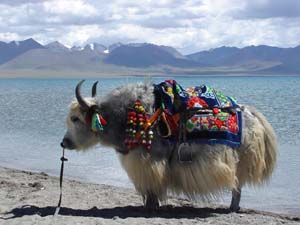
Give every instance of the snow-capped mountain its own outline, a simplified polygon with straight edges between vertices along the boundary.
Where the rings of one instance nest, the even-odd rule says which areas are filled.
[[[8,43],[0,41],[0,64],[4,63],[12,59],[21,54],[33,49],[41,49],[46,48],[40,44],[33,39],[31,38],[23,41],[12,41]]]
[[[84,47],[80,46],[72,46],[70,50],[73,51],[80,51],[84,50]]]
[[[50,49],[56,51],[70,51],[70,49],[64,45],[57,41],[55,41],[50,43],[46,45],[45,44],[45,48]]]
[[[104,54],[107,49],[107,47],[101,44],[95,43],[90,43],[92,44],[87,44],[84,48],[84,50],[97,51],[95,52],[100,53]]]
[[[94,72],[113,71],[114,73],[138,70],[154,69],[157,71],[186,71],[183,73],[189,73],[196,74],[204,68],[209,72],[214,71],[221,74],[224,69],[229,72],[250,73],[277,73],[300,74],[300,46],[292,48],[282,48],[267,46],[248,46],[243,48],[229,47],[223,47],[199,52],[185,56],[172,47],[145,43],[130,43],[128,44],[116,43],[107,47],[101,44],[95,43],[88,44],[84,46],[75,46],[69,48],[57,41],[48,44],[44,46],[31,38],[23,41],[0,42],[0,70],[9,71],[22,70],[54,71],[58,73],[61,71],[87,71]]]

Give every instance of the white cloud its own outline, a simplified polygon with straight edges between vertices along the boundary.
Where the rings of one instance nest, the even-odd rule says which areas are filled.
[[[71,27],[71,29],[67,32],[65,34],[63,38],[62,37],[62,42],[66,43],[68,45],[82,45],[88,42],[91,37],[96,37],[104,33],[103,32],[103,31],[99,26],[95,25],[88,25],[84,26],[79,26],[81,27],[75,26]]]
[[[45,9],[45,11],[54,14],[61,14],[78,15],[84,17],[89,17],[97,14],[97,12],[96,8],[89,4],[80,0],[61,0],[57,1],[48,1],[43,3],[43,5]]]
[[[264,44],[288,47],[300,44],[300,8],[299,0],[285,0],[283,5],[281,0],[168,0],[158,1],[146,0],[142,3],[135,0],[111,0],[110,2],[102,0],[28,0],[17,0],[7,1],[0,1],[0,40],[6,41],[23,39],[32,37],[43,43],[47,43],[56,40],[68,45],[84,45],[90,42],[97,42],[107,45],[117,42],[147,42],[173,46],[185,53],[189,53],[201,50],[218,47],[224,45],[241,47],[253,44],[257,45]]]
[[[2,41],[9,42],[13,40],[17,40],[21,38],[20,37],[17,33],[3,32],[5,33],[0,33],[0,41]]]
[[[238,18],[244,19],[255,18],[274,18],[279,17],[283,18],[296,17],[300,18],[300,1],[296,0],[251,0],[253,1],[247,0],[249,1],[244,1],[242,2],[242,6],[241,8],[236,10],[232,15]]]
[[[0,4],[5,5],[16,6],[24,4],[32,3],[34,4],[43,2],[47,1],[51,1],[49,0],[1,0]]]

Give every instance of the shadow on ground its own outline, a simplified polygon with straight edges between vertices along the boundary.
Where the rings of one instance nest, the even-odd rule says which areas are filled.
[[[110,208],[103,208],[99,209],[96,207],[89,209],[75,209],[66,207],[62,207],[59,212],[59,215],[68,216],[91,217],[96,217],[108,219],[112,219],[117,217],[125,219],[130,217],[137,218],[141,217],[146,218],[156,217],[165,218],[204,218],[216,216],[216,214],[226,214],[230,213],[229,209],[225,208],[195,208],[191,206],[187,206],[175,207],[167,205],[169,206],[163,206],[158,209],[154,211],[148,211],[145,207],[141,206],[130,206]],[[56,207],[51,206],[45,207],[39,207],[31,205],[25,205],[21,207],[14,209],[4,214],[9,217],[3,217],[2,219],[8,220],[25,216],[38,215],[42,217],[54,215]]]
[[[111,219],[120,218],[124,219],[129,218],[149,218],[156,217],[168,219],[175,219],[188,218],[186,219],[215,217],[222,214],[228,214],[232,212],[229,209],[220,207],[218,208],[211,208],[207,207],[201,208],[197,208],[190,206],[180,206],[175,207],[170,205],[166,205],[159,208],[159,209],[151,211],[142,206],[130,206],[110,208],[100,208],[94,207],[90,209],[76,209],[65,207],[60,208],[59,215],[66,216],[91,217],[95,217],[107,219]],[[0,217],[0,219],[7,220],[21,217],[26,216],[38,215],[42,217],[51,216],[55,214],[56,207],[51,206],[43,207],[39,207],[32,205],[25,205],[21,207],[16,208],[4,214],[3,213],[4,217]],[[257,214],[276,217],[293,221],[300,221],[300,217],[296,216],[290,216],[277,214],[269,212],[247,209],[241,209],[238,213],[249,214]]]

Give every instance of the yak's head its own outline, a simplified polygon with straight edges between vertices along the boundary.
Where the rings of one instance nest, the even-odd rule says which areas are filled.
[[[67,125],[67,131],[61,143],[62,147],[69,149],[83,150],[95,145],[99,142],[99,138],[100,132],[92,128],[94,120],[95,112],[98,119],[100,115],[99,109],[96,103],[96,92],[97,82],[95,82],[92,88],[92,98],[83,98],[80,92],[81,85],[85,81],[83,80],[78,83],[75,90],[76,100],[72,101],[70,106],[70,110],[66,121]]]

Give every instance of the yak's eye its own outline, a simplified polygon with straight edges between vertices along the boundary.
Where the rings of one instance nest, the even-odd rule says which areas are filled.
[[[78,117],[76,116],[71,116],[71,118],[70,118],[73,123],[80,121]]]

